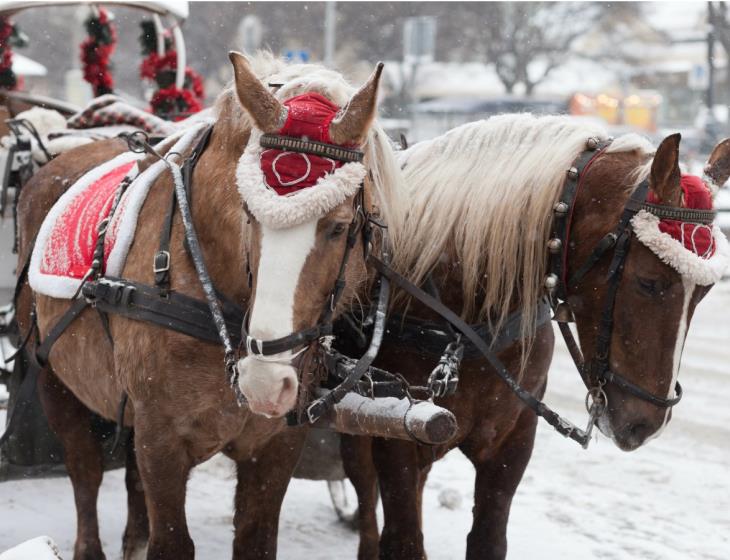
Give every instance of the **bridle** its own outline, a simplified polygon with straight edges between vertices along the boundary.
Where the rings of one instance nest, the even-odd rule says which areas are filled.
[[[619,284],[627,257],[633,230],[632,219],[641,209],[661,219],[669,219],[698,224],[711,224],[715,216],[713,211],[691,209],[646,203],[649,186],[648,179],[643,180],[634,190],[625,205],[616,227],[599,241],[584,263],[567,280],[567,257],[570,239],[570,231],[575,202],[583,177],[593,163],[611,143],[611,139],[603,141],[591,137],[586,144],[586,148],[578,157],[568,171],[562,193],[554,208],[551,239],[547,245],[550,251],[549,272],[545,279],[545,286],[548,291],[559,327],[571,355],[589,391],[586,401],[589,410],[597,406],[599,416],[608,404],[604,386],[610,382],[633,396],[660,408],[672,408],[682,399],[682,387],[677,380],[674,397],[664,397],[653,394],[610,368],[610,349],[614,325],[613,318]],[[574,321],[568,300],[569,291],[576,289],[583,278],[612,249],[613,253],[606,278],[607,289],[599,325],[594,356],[589,361],[585,360],[568,324]]]
[[[279,354],[297,349],[301,352],[306,346],[332,336],[334,313],[345,289],[346,281],[345,277],[348,261],[359,236],[362,236],[364,256],[368,256],[372,234],[372,225],[374,221],[369,210],[364,207],[364,181],[359,187],[354,198],[354,216],[348,227],[346,242],[336,281],[326,301],[316,325],[276,339],[263,340],[250,336],[247,325],[248,314],[244,319],[241,329],[241,344],[238,351],[245,349],[248,356],[264,361]],[[321,156],[344,162],[361,162],[364,156],[361,151],[325,143],[273,134],[266,134],[261,137],[261,147]],[[252,278],[247,257],[248,276]]]

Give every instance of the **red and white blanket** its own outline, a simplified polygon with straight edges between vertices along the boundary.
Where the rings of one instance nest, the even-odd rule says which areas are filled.
[[[157,161],[139,174],[138,163],[146,155],[125,152],[87,172],[58,199],[44,220],[36,239],[29,270],[29,282],[34,291],[53,297],[68,299],[73,297],[90,266],[98,238],[98,224],[108,216],[119,185],[126,176],[133,180],[122,197],[110,224],[104,241],[104,273],[110,276],[120,276],[133,240],[138,217],[150,188],[166,167],[165,162]],[[201,122],[168,138],[157,147],[163,153],[168,151],[183,154],[190,149],[208,123]]]

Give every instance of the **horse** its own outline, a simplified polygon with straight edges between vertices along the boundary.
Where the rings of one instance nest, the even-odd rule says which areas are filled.
[[[613,231],[629,199],[645,183],[658,210],[690,205],[697,193],[688,192],[679,167],[679,134],[666,137],[655,151],[645,138],[630,133],[611,142],[602,127],[577,122],[568,117],[535,117],[528,115],[503,115],[460,127],[403,151],[399,157],[408,191],[404,222],[389,222],[394,267],[418,285],[431,276],[445,304],[473,323],[486,323],[491,333],[498,333],[516,313],[521,319],[519,335],[497,353],[522,386],[540,399],[545,391],[554,342],[553,327],[538,320],[540,297],[556,284],[550,273],[550,252],[566,259],[565,278],[573,278],[585,262],[592,263],[578,283],[566,282],[564,299],[574,317],[583,355],[595,359],[604,344],[613,380],[598,385],[604,408],[595,423],[621,450],[632,451],[660,434],[670,419],[683,345],[694,309],[728,263],[727,242],[716,227],[698,226],[716,252],[708,261],[694,253],[690,242],[678,241],[658,228],[659,218],[641,211],[633,220],[618,277],[610,257],[590,258],[600,240]],[[410,442],[343,435],[341,451],[346,472],[356,488],[359,503],[360,559],[425,559],[421,519],[421,494],[431,463],[458,447],[475,466],[473,523],[467,538],[467,559],[504,559],[507,549],[506,531],[511,502],[531,457],[538,417],[512,394],[479,358],[462,361],[457,392],[435,402],[455,413],[460,431],[450,443],[432,448]],[[400,321],[406,313],[417,327],[439,320],[432,310],[399,294],[394,311],[400,314],[385,338],[375,366],[402,373],[411,384],[422,385],[435,357],[402,336]],[[724,140],[713,150],[699,191],[707,200],[730,176],[730,141]],[[559,207],[567,170],[573,180],[580,171],[580,187],[574,200],[569,238],[556,239],[552,224]],[[375,515],[378,480],[385,519],[380,538]],[[572,169],[576,157],[591,151],[590,167]],[[600,339],[607,312],[614,324],[603,344]],[[580,370],[588,389],[596,390],[587,368]],[[670,232],[677,222],[662,220]],[[611,278],[617,278],[611,298]]]
[[[65,463],[73,486],[77,512],[76,560],[104,558],[98,532],[96,503],[102,472],[100,444],[88,430],[90,410],[114,421],[122,394],[129,395],[121,423],[134,428],[134,444],[127,464],[128,522],[124,537],[124,558],[170,559],[194,558],[194,547],[185,520],[185,486],[191,468],[221,451],[236,461],[238,481],[235,501],[233,558],[275,557],[278,516],[285,491],[301,450],[306,428],[287,428],[283,416],[305,398],[312,376],[303,374],[318,339],[309,340],[303,351],[286,351],[270,359],[252,354],[250,343],[237,360],[237,378],[223,374],[221,346],[111,312],[104,321],[88,307],[72,322],[54,344],[39,377],[38,390],[50,424],[63,444]],[[204,261],[217,291],[245,309],[257,294],[248,329],[253,336],[268,337],[303,328],[310,317],[297,311],[266,308],[278,287],[303,286],[288,303],[305,299],[309,308],[328,308],[332,319],[351,301],[364,278],[365,240],[357,235],[343,235],[343,222],[361,224],[362,208],[376,206],[399,178],[391,147],[374,118],[381,65],[357,92],[337,73],[315,65],[289,65],[263,54],[250,61],[238,53],[230,53],[235,80],[217,99],[215,125],[192,173],[191,210]],[[35,252],[34,241],[48,212],[73,182],[90,169],[129,149],[120,139],[89,144],[62,154],[39,170],[23,190],[18,208],[20,224],[19,271]],[[268,174],[295,173],[294,180],[313,179],[314,187],[280,198],[271,188],[251,182],[272,180],[253,175],[240,160],[265,161],[257,145],[262,136],[299,126],[288,140],[301,140],[301,126],[328,141],[320,146],[337,154],[364,154],[364,160],[341,166],[336,160],[305,154],[306,167],[269,161]],[[140,212],[136,231],[120,277],[151,286],[161,269],[156,257],[173,187],[172,178],[165,172],[154,181]],[[184,246],[184,225],[177,215],[170,222],[167,294],[203,297],[201,282]],[[31,276],[31,285],[24,284],[17,307],[23,334],[33,328],[27,318],[34,304],[39,341],[44,340],[69,307],[69,301],[37,292]],[[340,282],[337,300],[297,282],[297,266],[316,275],[323,284]],[[288,253],[292,262],[271,262],[270,243],[286,239],[301,250]],[[264,223],[256,219],[277,203],[285,205],[288,222]],[[167,141],[160,156],[178,162],[189,150],[165,154],[171,143]],[[137,160],[140,172],[153,166],[154,157]]]

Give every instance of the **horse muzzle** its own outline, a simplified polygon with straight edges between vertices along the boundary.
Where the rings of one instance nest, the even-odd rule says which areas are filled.
[[[297,400],[299,383],[296,369],[290,364],[285,361],[263,361],[252,356],[248,356],[238,361],[237,365],[239,373],[239,388],[247,400],[250,410],[256,414],[277,418],[284,415],[295,407]]]

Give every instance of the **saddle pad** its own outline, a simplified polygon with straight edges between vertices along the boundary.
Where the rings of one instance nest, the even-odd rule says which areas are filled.
[[[147,155],[125,152],[87,172],[58,199],[44,220],[37,236],[29,268],[29,281],[33,291],[57,298],[70,299],[76,294],[82,279],[90,268],[98,237],[98,224],[108,216],[120,182],[127,176],[133,179],[122,198],[108,227],[105,243],[103,274],[120,277],[134,237],[138,217],[151,186],[166,169],[166,163],[158,160],[140,174],[137,163]],[[157,146],[158,152],[183,154],[190,149],[208,123],[203,122],[175,134]]]

